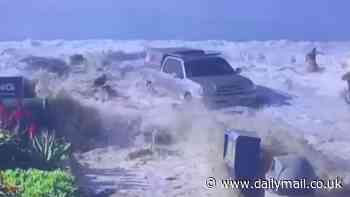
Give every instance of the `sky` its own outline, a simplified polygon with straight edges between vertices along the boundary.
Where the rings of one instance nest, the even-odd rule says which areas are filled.
[[[237,41],[258,40],[279,40],[284,39],[291,40],[336,41],[350,40],[350,11],[350,0],[126,0],[10,0],[0,0],[0,41],[21,40],[27,39],[42,40],[65,39],[70,40],[103,39],[131,40],[135,39],[156,40],[229,40]]]

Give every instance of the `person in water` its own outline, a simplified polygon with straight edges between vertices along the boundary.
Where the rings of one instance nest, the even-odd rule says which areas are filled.
[[[307,71],[310,72],[316,72],[320,71],[320,68],[317,62],[317,55],[322,54],[321,52],[317,51],[316,47],[315,49],[314,47],[311,52],[309,52],[306,56],[306,63],[308,64]]]
[[[350,71],[349,71],[342,76],[342,80],[346,81],[347,85],[347,92],[346,92],[348,96],[350,93]]]

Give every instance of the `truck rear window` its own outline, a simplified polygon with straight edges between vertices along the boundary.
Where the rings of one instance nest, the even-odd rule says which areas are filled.
[[[227,75],[234,74],[234,69],[223,59],[219,57],[208,57],[210,58],[205,58],[193,60],[188,60],[190,61],[185,62],[185,66],[187,77],[193,77],[210,76]]]

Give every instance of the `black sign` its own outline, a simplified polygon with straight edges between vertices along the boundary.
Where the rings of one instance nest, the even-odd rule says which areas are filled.
[[[24,81],[23,77],[0,77],[0,98],[21,98],[23,97],[24,87]]]

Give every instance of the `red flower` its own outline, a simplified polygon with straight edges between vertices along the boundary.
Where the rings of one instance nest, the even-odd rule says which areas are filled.
[[[25,115],[24,111],[20,110],[16,110],[14,113],[14,118],[16,121],[20,121]]]
[[[28,118],[32,118],[32,114],[24,109],[23,107],[19,106],[18,105],[16,110],[12,112],[11,116],[11,120],[13,120],[17,122],[22,120],[26,117]]]

